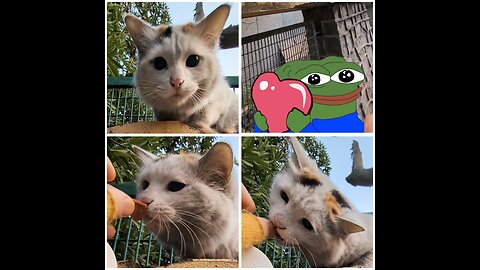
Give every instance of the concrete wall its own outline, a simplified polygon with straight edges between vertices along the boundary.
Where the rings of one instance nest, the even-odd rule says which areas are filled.
[[[244,37],[268,31],[299,23],[304,21],[303,15],[301,11],[292,11],[294,12],[280,13],[260,16],[247,18],[242,18],[242,37]]]

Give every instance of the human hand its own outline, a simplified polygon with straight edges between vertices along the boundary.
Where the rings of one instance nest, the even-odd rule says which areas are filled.
[[[372,133],[373,131],[373,114],[367,114],[364,119],[364,132],[367,133]]]
[[[122,217],[127,216],[133,213],[135,206],[134,201],[128,195],[114,187],[108,184],[107,185],[107,191],[111,196],[113,200],[115,208],[109,210],[114,212],[115,217]],[[107,183],[108,183],[114,180],[116,175],[115,170],[110,160],[107,157]],[[111,239],[115,234],[115,229],[112,224],[107,224],[107,239]]]
[[[274,237],[274,234],[275,230],[273,224],[270,220],[260,217],[256,217],[260,224],[261,224],[264,235],[264,239],[269,239]],[[245,209],[253,214],[255,210],[255,204],[253,200],[245,187],[242,182],[242,209]]]

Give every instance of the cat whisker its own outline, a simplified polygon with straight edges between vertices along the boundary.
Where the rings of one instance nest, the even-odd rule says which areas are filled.
[[[214,242],[213,238],[206,232],[201,228],[199,227],[195,224],[187,220],[183,220],[187,223],[193,226],[202,232],[213,242]]]
[[[212,227],[214,227],[214,225],[208,220],[203,217],[193,213],[184,211],[182,210],[177,210],[178,213],[182,215],[187,216],[198,219],[199,220]]]
[[[190,228],[190,225],[189,227],[187,223],[186,225],[186,220],[183,220],[180,218],[181,225],[182,223],[187,229],[191,230],[191,231],[197,240],[199,244],[203,254],[203,257],[206,258],[206,255],[202,244],[194,230]],[[195,241],[192,237],[192,242],[194,243]]]
[[[307,260],[308,262],[307,256],[302,249],[299,244],[297,240],[295,239],[291,239],[295,241],[297,246],[298,246],[300,250],[303,255]],[[313,260],[314,266],[312,267],[316,267],[316,262],[314,257],[310,250],[309,251],[308,247],[305,247],[310,254],[310,255]]]
[[[180,235],[181,240],[180,243],[181,244],[180,251],[181,256],[182,254],[186,255],[186,242],[182,233],[178,226],[177,226],[173,220],[167,217],[166,217],[169,221],[178,231]]]

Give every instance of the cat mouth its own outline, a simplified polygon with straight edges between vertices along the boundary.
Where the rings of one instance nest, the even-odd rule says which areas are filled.
[[[287,243],[287,242],[280,234],[279,230],[284,230],[286,229],[282,229],[277,227],[274,232],[275,232],[275,238],[277,238],[282,245],[286,245]]]

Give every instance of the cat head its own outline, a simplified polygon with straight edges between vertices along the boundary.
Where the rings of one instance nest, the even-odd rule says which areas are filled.
[[[319,247],[328,248],[328,245],[333,245],[350,234],[363,231],[365,229],[355,221],[352,215],[352,207],[331,182],[328,176],[320,172],[314,160],[310,158],[299,141],[295,137],[291,137],[291,143],[293,151],[288,170],[277,175],[274,179],[269,198],[270,207],[269,218],[274,224],[277,236],[284,244],[299,245],[309,245],[314,243]]]
[[[155,28],[131,14],[125,16],[126,26],[138,50],[138,66],[136,74],[136,82],[137,90],[146,103],[155,108],[165,104],[176,106],[184,104],[189,101],[196,101],[205,95],[217,78],[214,74],[220,74],[219,67],[215,54],[216,46],[230,11],[230,5],[222,5],[197,24],[191,23],[183,25],[161,25]]]
[[[233,160],[232,150],[228,144],[219,142],[215,145],[203,156],[195,154],[170,154],[159,157],[138,147],[134,146],[137,157],[143,162],[137,177],[137,198],[149,206],[143,219],[146,225],[154,236],[169,246],[173,247],[181,254],[190,257],[204,257],[206,252],[222,241],[222,233],[234,213],[233,186],[231,179]]]

